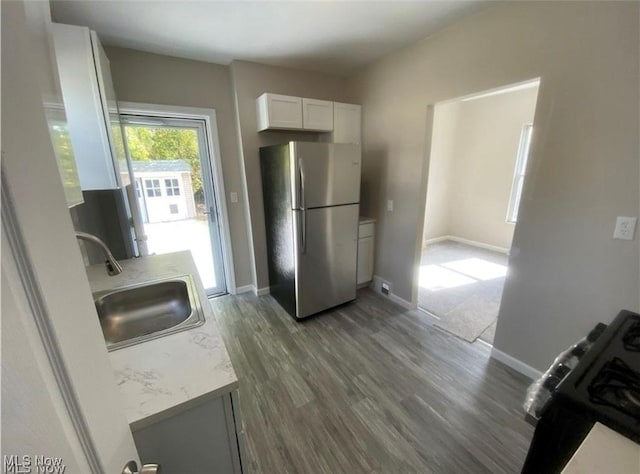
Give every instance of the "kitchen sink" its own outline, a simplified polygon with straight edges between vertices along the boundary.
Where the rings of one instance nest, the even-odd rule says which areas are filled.
[[[109,351],[136,344],[201,325],[205,322],[201,306],[192,277],[187,275],[167,279],[148,282],[101,292],[93,293],[95,304],[105,340]]]

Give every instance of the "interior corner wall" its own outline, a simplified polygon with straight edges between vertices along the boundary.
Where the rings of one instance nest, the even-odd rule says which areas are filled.
[[[247,211],[242,202],[232,203],[229,197],[231,192],[241,193],[244,186],[236,139],[236,127],[229,67],[215,64],[155,54],[129,49],[113,47],[105,47],[110,63],[115,89],[119,101],[123,101],[178,106],[211,108],[215,109],[219,136],[222,170],[225,188],[235,275],[236,287],[250,285],[252,281],[252,263],[249,252],[249,238],[245,218]]]
[[[455,158],[456,133],[458,124],[458,116],[461,103],[457,100],[441,104],[437,104],[434,108],[431,149],[428,165],[428,182],[424,221],[423,240],[426,241],[450,235],[450,215],[452,211],[451,200],[452,188],[454,184],[454,177],[453,173]]]
[[[232,88],[234,95],[237,116],[239,148],[244,171],[253,249],[255,278],[254,283],[257,290],[269,287],[266,246],[266,239],[259,154],[260,147],[296,140],[303,141],[318,141],[320,137],[319,133],[307,132],[273,131],[257,132],[256,100],[263,92],[343,102],[348,102],[346,79],[338,76],[260,64],[243,61],[234,61],[231,65]]]
[[[494,348],[539,370],[544,370],[561,350],[586,334],[598,321],[609,322],[621,308],[638,309],[639,267],[638,241],[612,240],[613,229],[617,215],[638,216],[639,207],[639,21],[638,2],[510,2],[499,4],[456,23],[437,34],[366,67],[350,79],[349,87],[363,106],[363,213],[377,218],[376,274],[391,283],[393,293],[402,299],[410,299],[415,285],[413,274],[423,225],[416,204],[426,197],[425,141],[427,105],[539,77],[540,86],[528,172],[510,257],[510,271],[505,284]],[[394,211],[386,211],[386,199],[394,199]]]

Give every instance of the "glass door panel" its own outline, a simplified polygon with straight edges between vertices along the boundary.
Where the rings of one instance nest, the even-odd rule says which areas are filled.
[[[204,121],[122,115],[136,196],[146,236],[146,243],[149,254],[161,254],[187,250],[191,252],[208,296],[226,293],[224,270],[211,163],[205,132]]]

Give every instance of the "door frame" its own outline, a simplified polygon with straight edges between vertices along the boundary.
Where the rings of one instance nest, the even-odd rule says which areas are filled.
[[[118,101],[119,114],[134,115],[141,115],[149,117],[200,120],[205,122],[205,137],[209,150],[209,157],[213,178],[214,195],[219,215],[218,223],[222,249],[222,256],[227,292],[231,294],[236,294],[235,273],[229,221],[224,184],[216,114],[215,109],[195,107],[154,104],[123,101]]]
[[[76,456],[75,462],[86,463],[91,474],[98,474],[108,471],[131,459],[140,462],[132,434],[119,398],[120,394],[112,375],[112,369],[90,295],[90,289],[76,241],[60,181],[50,181],[55,170],[44,170],[42,175],[34,176],[30,167],[16,166],[14,158],[3,159],[1,176],[2,224],[2,272],[7,273],[15,284],[15,288],[1,288],[26,302],[19,315],[29,336],[42,350],[33,357],[42,357],[42,364],[38,370],[56,385],[48,387],[51,397],[61,401],[56,406],[56,414],[64,425],[70,426],[70,430],[60,434]],[[57,198],[49,202],[51,209],[46,215],[34,211],[33,203],[43,202],[45,197]],[[25,181],[20,178],[35,180],[37,184],[27,190],[11,183]],[[1,357],[19,357],[19,354],[3,353]],[[87,379],[87,366],[96,378]],[[57,251],[50,252],[51,242],[56,242]],[[60,279],[60,268],[64,268],[65,278]],[[78,335],[82,336],[82,343],[78,342]],[[32,192],[40,187],[44,191]],[[109,421],[105,422],[105,412]]]
[[[29,257],[21,231],[12,198],[9,193],[9,184],[6,179],[6,173],[2,169],[2,245],[3,249],[2,264],[2,271],[7,273],[16,284],[16,290],[3,285],[2,292],[10,293],[13,298],[13,291],[21,291],[20,297],[27,303],[20,317],[33,319],[33,324],[29,325],[25,324],[25,330],[30,332],[34,340],[39,340],[48,364],[48,368],[52,378],[56,384],[57,392],[66,411],[58,410],[57,415],[72,426],[76,437],[72,438],[66,435],[66,441],[78,456],[81,452],[91,473],[99,473],[102,469],[98,449],[94,443],[82,411],[81,405],[74,390],[71,376],[62,356],[46,305],[45,298],[40,290],[35,272]],[[8,354],[2,353],[3,357],[17,357],[17,354]],[[79,457],[75,462],[83,462]]]

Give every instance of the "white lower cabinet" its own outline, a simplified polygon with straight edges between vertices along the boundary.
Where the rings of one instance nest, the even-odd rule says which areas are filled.
[[[359,227],[358,242],[357,276],[357,285],[363,285],[373,280],[375,245],[375,224],[372,220],[367,222],[360,223]]]
[[[135,443],[143,463],[160,463],[163,474],[207,473],[234,474],[246,472],[242,465],[244,454],[244,434],[240,417],[237,390],[220,396],[212,398],[167,418],[138,429],[132,428]]]

